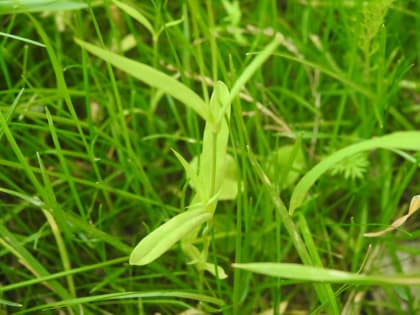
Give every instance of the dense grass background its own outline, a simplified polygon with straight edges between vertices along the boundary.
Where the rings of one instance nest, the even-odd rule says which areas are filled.
[[[320,302],[312,283],[267,277],[232,268],[231,264],[253,261],[302,263],[272,199],[272,189],[259,176],[255,161],[262,165],[276,192],[287,204],[297,179],[328,155],[348,145],[393,132],[420,130],[420,1],[162,1],[129,2],[148,19],[160,36],[153,37],[149,30],[108,1],[94,1],[78,10],[51,11],[35,2],[16,11],[7,0],[0,7],[0,307],[0,314],[57,314],[56,306],[65,314],[179,314],[183,311],[226,314],[335,313],[352,314],[416,314],[420,306],[418,287],[384,286],[331,285],[333,295]],[[419,152],[376,150],[347,159],[322,176],[310,192],[309,199],[293,218],[297,234],[301,234],[305,245],[324,267],[368,274],[419,274],[419,216],[413,215],[401,229],[377,238],[367,238],[362,234],[382,229],[407,211],[411,197],[420,193]],[[189,159],[200,153],[204,122],[194,113],[172,98],[140,82],[87,53],[74,42],[75,37],[149,65],[177,78],[208,101],[214,81],[221,80],[231,87],[250,61],[269,43],[277,32],[287,38],[252,78],[232,105],[229,151],[238,163],[240,192],[235,201],[222,202],[216,211],[209,258],[223,267],[230,277],[223,281],[193,268],[178,245],[149,266],[128,266],[128,255],[142,237],[182,210],[191,196],[182,167],[171,151],[172,147]],[[70,3],[57,1],[59,7]]]

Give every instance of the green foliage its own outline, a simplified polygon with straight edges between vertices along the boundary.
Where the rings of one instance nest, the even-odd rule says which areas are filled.
[[[371,150],[379,148],[391,150],[411,150],[420,151],[420,132],[416,131],[409,131],[405,132],[399,132],[363,141],[359,143],[349,146],[338,151],[323,160],[304,175],[295,187],[290,201],[289,212],[292,215],[296,209],[302,205],[305,197],[311,186],[329,169],[335,166],[343,160],[352,156],[360,152]]]
[[[280,183],[279,188],[282,189],[291,188],[298,178],[300,178],[304,171],[306,166],[305,156],[301,146],[299,142],[294,145],[290,145],[282,146],[277,149],[272,151],[268,156],[264,164],[267,174],[273,182],[279,181]]]
[[[76,43],[85,49],[136,78],[144,82],[153,87],[155,87],[172,96],[191,108],[204,119],[207,119],[208,113],[208,109],[203,99],[193,91],[173,78],[157,70],[150,66],[129,59],[93,45],[75,38]]]
[[[223,185],[227,163],[227,148],[229,132],[228,125],[230,114],[230,96],[226,86],[222,82],[218,82],[211,98],[208,109],[209,119],[206,123],[203,138],[203,149],[194,166],[187,163],[179,153],[175,152],[178,159],[184,167],[191,186],[196,195],[189,206],[190,210],[176,216],[149,234],[135,247],[130,256],[130,264],[143,265],[150,263],[167,251],[174,244],[178,241],[184,239],[183,248],[200,269],[205,269],[216,275],[220,274],[221,278],[226,278],[225,272],[219,266],[219,272],[213,270],[213,265],[206,262],[206,258],[192,244],[196,239],[200,226],[211,219],[216,209],[219,195],[233,199],[237,196],[231,192],[236,190],[237,183],[234,178],[227,184]],[[222,188],[228,190],[223,193]],[[161,85],[166,83],[162,80]]]
[[[393,277],[391,276],[354,274],[337,270],[307,266],[297,264],[277,263],[249,263],[245,264],[233,264],[234,267],[257,273],[275,277],[305,281],[326,282],[338,283],[361,284],[365,285],[372,284],[385,284],[396,285],[398,284],[407,286],[420,284],[420,277]]]
[[[352,156],[345,158],[334,165],[331,169],[331,175],[342,175],[345,179],[349,179],[353,180],[358,179],[362,179],[367,171],[369,164],[368,155],[361,153],[359,153]]]
[[[192,187],[198,197],[191,202],[190,208],[199,208],[194,211],[188,211],[173,218],[146,236],[134,249],[130,256],[130,264],[139,265],[145,265],[155,260],[168,250],[178,241],[185,238],[182,246],[198,268],[206,270],[221,278],[228,277],[222,268],[206,262],[207,257],[201,253],[191,244],[196,241],[199,227],[213,216],[219,199],[235,199],[237,192],[236,167],[234,162],[227,152],[229,134],[230,102],[239,90],[279,44],[278,37],[259,55],[249,65],[233,87],[234,95],[230,94],[226,86],[221,82],[217,82],[212,96],[208,105],[197,95],[187,87],[169,76],[146,65],[125,58],[77,39],[76,42],[85,49],[140,80],[176,98],[192,109],[206,121],[203,137],[203,146],[202,153],[189,165],[179,153],[175,152],[178,159],[184,167]],[[228,177],[226,175],[228,166],[231,170]],[[209,248],[204,248],[203,253],[207,252]]]
[[[358,44],[361,50],[365,56],[368,56],[375,52],[378,47],[375,47],[375,43],[374,41],[379,32],[381,27],[383,27],[385,18],[394,0],[371,0],[369,1],[364,1],[360,2],[360,6],[357,23],[360,29],[358,32]]]
[[[273,314],[298,310],[313,314],[415,314],[419,308],[418,264],[420,231],[416,227],[419,208],[419,137],[420,18],[420,1],[275,1],[271,0],[251,1],[224,0],[150,1],[21,1],[0,1],[0,271],[0,314],[156,314]]]
[[[194,205],[195,210],[189,210],[174,217],[145,237],[133,250],[129,259],[129,263],[133,265],[145,265],[153,261],[158,258],[168,250],[179,240],[196,228],[200,226],[211,218],[211,213],[207,210],[208,205]]]

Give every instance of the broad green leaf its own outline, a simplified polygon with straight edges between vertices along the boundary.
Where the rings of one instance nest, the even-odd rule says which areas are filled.
[[[204,268],[204,269],[213,275],[218,277],[218,279],[226,279],[228,276],[222,267],[211,263],[205,263]]]
[[[420,131],[406,131],[402,132],[397,132],[387,135],[366,140],[359,143],[348,146],[334,153],[320,162],[302,177],[296,186],[291,197],[289,210],[291,216],[297,208],[301,206],[307,193],[311,187],[319,178],[323,174],[337,163],[342,160],[357,153],[380,148],[392,150],[413,150],[420,151]]]
[[[153,261],[158,258],[172,247],[175,243],[181,239],[192,230],[199,226],[211,218],[212,214],[208,212],[205,208],[202,208],[197,210],[192,210],[184,212],[172,218],[142,239],[134,249],[130,255],[129,262],[132,265],[145,265]]]
[[[287,263],[246,263],[242,264],[233,264],[233,267],[257,273],[280,278],[297,280],[315,282],[342,283],[357,284],[388,284],[411,285],[416,285],[420,284],[420,276],[415,276],[397,275],[393,276],[377,275],[370,275],[358,274],[331,269]]]
[[[304,154],[301,145],[297,143],[298,144],[292,145],[286,145],[279,148],[270,153],[266,161],[265,165],[266,173],[273,182],[279,182],[281,190],[292,186],[301,175],[304,170],[306,166]],[[278,178],[278,180],[274,180]]]
[[[74,39],[76,43],[94,55],[100,58],[148,85],[161,90],[180,101],[193,110],[205,120],[208,119],[207,106],[203,99],[192,90],[172,77],[145,64],[138,62],[117,54],[78,39]]]
[[[224,177],[223,177],[219,193],[219,200],[234,200],[238,193],[238,172],[237,163],[231,155],[227,154],[225,156],[224,173]]]
[[[233,200],[236,198],[238,191],[238,171],[236,162],[230,154],[226,154],[224,160],[224,167],[223,165],[224,172],[221,184],[219,189],[216,193],[219,200]],[[196,175],[197,172],[198,162],[198,158],[194,157],[190,164],[191,168]],[[190,181],[191,188],[197,191],[197,186],[193,184],[195,182]]]
[[[153,37],[156,35],[152,25],[144,15],[139,11],[128,5],[127,4],[117,0],[112,0],[112,1],[116,6],[129,15],[142,25],[150,32]]]
[[[209,198],[220,190],[221,185],[225,171],[226,164],[225,160],[226,156],[229,133],[228,123],[230,116],[230,108],[229,93],[227,88],[220,80],[215,86],[210,102],[210,107],[209,111],[210,115],[210,120],[206,122],[203,138],[203,147],[198,164],[198,175],[201,183],[207,183],[206,187],[205,198],[209,199]]]

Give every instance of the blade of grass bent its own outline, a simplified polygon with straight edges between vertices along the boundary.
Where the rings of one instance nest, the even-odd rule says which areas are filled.
[[[125,72],[146,84],[161,90],[178,100],[193,110],[205,120],[208,118],[207,105],[201,97],[192,90],[172,77],[145,64],[138,62],[88,43],[76,38],[75,42],[82,47],[94,55],[113,65],[115,67]]]
[[[292,194],[289,207],[289,211],[290,215],[293,215],[294,211],[303,204],[304,198],[311,187],[319,178],[324,173],[338,162],[359,152],[371,150],[379,148],[388,149],[415,150],[420,151],[420,131],[407,131],[405,132],[397,132],[387,135],[363,141],[359,143],[348,146],[336,152],[324,159],[303,176],[296,186]]]

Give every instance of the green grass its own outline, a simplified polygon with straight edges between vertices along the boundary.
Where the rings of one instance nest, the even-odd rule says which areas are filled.
[[[418,223],[420,146],[420,4],[416,1],[273,1],[60,1],[4,1],[0,5],[0,292],[0,314],[107,314],[180,314],[188,310],[192,314],[284,314],[302,311],[311,314],[414,314],[420,310],[419,227]]]

